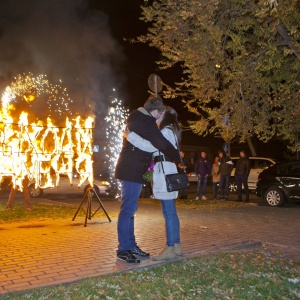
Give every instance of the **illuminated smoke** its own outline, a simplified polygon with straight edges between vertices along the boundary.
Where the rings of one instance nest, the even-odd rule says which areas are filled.
[[[63,79],[63,86],[68,88],[68,93],[74,102],[69,105],[70,110],[75,109],[85,116],[90,115],[86,110],[93,106],[96,111],[106,111],[109,105],[108,100],[112,87],[122,82],[121,77],[120,66],[124,59],[122,48],[112,36],[108,16],[99,10],[91,8],[90,1],[84,0],[2,0],[0,4],[0,89],[3,90],[5,86],[9,84],[16,75],[31,72],[37,78],[36,74],[47,74],[47,78],[51,83],[55,82],[60,84],[59,79]],[[45,106],[44,102],[44,106],[40,108],[41,114]],[[64,92],[58,88],[58,93]]]

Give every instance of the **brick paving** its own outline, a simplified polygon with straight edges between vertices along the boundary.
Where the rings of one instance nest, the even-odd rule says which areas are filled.
[[[83,227],[84,221],[83,217],[78,217],[74,220],[63,220],[32,222],[8,224],[0,224],[0,294],[46,286],[71,282],[91,276],[101,275],[154,265],[160,263],[146,259],[142,260],[140,265],[132,265],[116,260],[115,253],[117,242],[116,224],[120,201],[105,198],[102,201],[112,221],[110,223],[105,215],[99,212],[88,222],[87,227]],[[183,251],[186,257],[192,257],[214,252],[254,248],[259,247],[265,242],[288,258],[300,260],[300,205],[291,205],[281,208],[273,208],[265,206],[250,204],[246,207],[222,209],[207,211],[178,209],[181,226],[181,235]],[[154,255],[159,254],[165,243],[165,235],[163,218],[159,206],[144,204],[140,204],[136,217],[136,237],[140,247]],[[39,202],[58,203],[39,198]]]

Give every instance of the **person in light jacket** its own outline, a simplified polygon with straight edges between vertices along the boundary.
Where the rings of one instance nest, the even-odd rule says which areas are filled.
[[[177,256],[182,256],[182,251],[180,241],[180,224],[176,209],[176,205],[175,200],[178,196],[178,191],[168,192],[162,168],[162,163],[165,174],[172,174],[177,173],[177,164],[171,159],[159,151],[148,141],[142,138],[134,132],[127,132],[125,135],[130,143],[144,151],[153,152],[154,162],[155,162],[153,176],[153,195],[155,199],[159,199],[161,203],[162,211],[165,220],[166,236],[167,238],[166,245],[163,251],[157,256],[152,257],[153,260],[166,260],[175,258]],[[178,145],[180,141],[181,131],[177,118],[177,113],[173,108],[168,107],[157,121],[160,130],[164,137],[171,142],[172,145],[178,149]]]
[[[213,194],[214,200],[217,200],[218,188],[218,187],[220,180],[221,175],[217,172],[219,172],[219,156],[216,156],[214,162],[212,166],[212,172],[213,190]]]

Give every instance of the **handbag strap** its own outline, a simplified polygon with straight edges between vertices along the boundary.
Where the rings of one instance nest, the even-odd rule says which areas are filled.
[[[175,143],[177,147],[177,151],[178,150],[181,162],[182,165],[184,166],[184,163],[180,154],[178,142],[177,136],[175,134],[172,128],[169,127],[173,134],[175,138]],[[166,175],[164,169],[163,165],[162,160],[160,161],[162,168],[162,169],[164,176]],[[185,168],[182,169],[184,169],[184,173],[186,173],[186,172]],[[161,153],[159,150],[159,155],[161,155]]]
[[[161,159],[160,161],[162,168],[162,170],[165,178],[166,173],[165,175],[165,173],[162,161]],[[159,155],[161,155],[160,152],[159,150]]]

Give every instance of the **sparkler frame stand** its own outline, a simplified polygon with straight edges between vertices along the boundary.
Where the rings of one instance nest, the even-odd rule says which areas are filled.
[[[72,220],[73,221],[74,221],[80,209],[81,209],[84,211],[85,215],[85,220],[84,227],[88,226],[87,225],[87,219],[91,220],[92,217],[102,208],[110,223],[111,221],[111,220],[108,214],[103,205],[102,201],[101,201],[99,196],[94,188],[90,187],[91,188],[88,188],[83,198],[81,203],[78,208]],[[92,207],[93,195],[95,195],[99,204],[99,206],[92,214]],[[85,202],[87,202],[87,207],[85,211],[82,207],[82,206]]]

